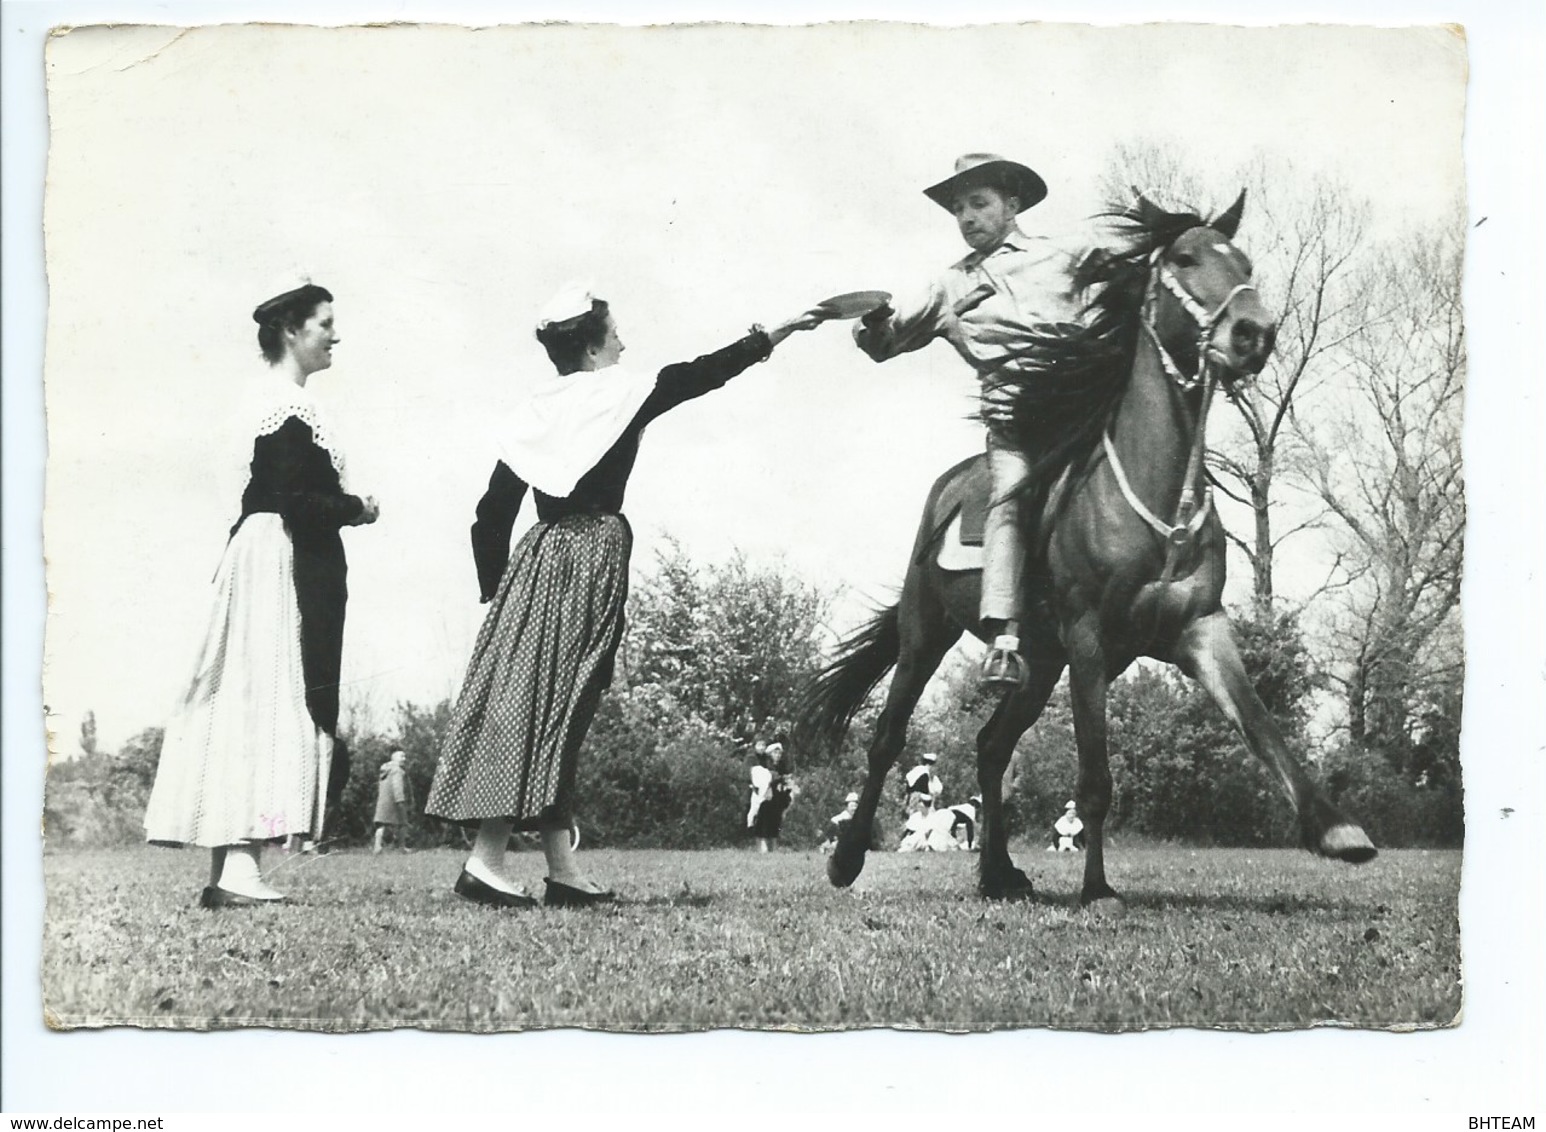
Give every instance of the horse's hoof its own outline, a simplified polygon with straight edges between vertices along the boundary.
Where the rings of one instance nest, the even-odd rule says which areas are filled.
[[[1022,900],[1031,899],[1034,895],[1034,888],[1031,880],[1021,869],[1012,867],[1007,871],[991,877],[984,877],[979,884],[979,892],[985,898],[991,900]]]
[[[827,873],[830,883],[835,887],[843,888],[852,885],[863,870],[864,860],[862,853],[851,858],[836,850],[827,862]]]
[[[980,894],[985,899],[993,901],[1005,901],[1010,902],[1034,900],[1034,891],[1032,887],[996,887],[979,887]]]
[[[1357,826],[1349,823],[1342,823],[1331,828],[1322,835],[1318,845],[1320,855],[1354,864],[1366,863],[1377,855],[1377,851],[1364,831]]]

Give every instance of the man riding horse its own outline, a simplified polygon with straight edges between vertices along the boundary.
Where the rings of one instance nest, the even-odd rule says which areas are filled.
[[[953,176],[923,191],[932,200],[952,213],[971,252],[932,282],[924,294],[895,310],[886,305],[864,317],[853,331],[857,345],[877,363],[919,349],[939,337],[950,343],[982,380],[982,417],[988,424],[986,447],[991,499],[983,535],[983,571],[980,616],[985,637],[993,643],[983,663],[982,681],[990,690],[1003,691],[1022,686],[1028,673],[1019,651],[1025,554],[1019,490],[1029,467],[1025,454],[1002,437],[1006,408],[1001,386],[1022,372],[1050,325],[1076,319],[1078,309],[1067,287],[1072,258],[1045,237],[1030,237],[1019,228],[1018,215],[1039,203],[1048,191],[1040,176],[1027,167],[994,154],[976,153],[958,158]]]
[[[1208,497],[1203,459],[1209,401],[1215,388],[1230,391],[1261,370],[1273,348],[1276,323],[1255,288],[1251,260],[1233,243],[1244,209],[1244,194],[1218,216],[1161,209],[1141,196],[1104,214],[1111,235],[1079,258],[1069,284],[1084,302],[1076,324],[1044,325],[1060,308],[1035,306],[1034,294],[1057,297],[1057,287],[1026,288],[1039,277],[1033,244],[1009,229],[1024,199],[1040,199],[1041,189],[1008,163],[1009,184],[957,190],[951,198],[974,253],[935,286],[931,299],[907,316],[878,312],[859,338],[875,357],[888,357],[944,335],[983,373],[993,428],[987,456],[964,460],[938,477],[928,494],[899,597],[843,642],[834,660],[812,680],[798,712],[802,732],[832,742],[842,735],[887,673],[895,670],[874,728],[859,805],[828,861],[828,877],[839,888],[853,883],[864,866],[886,777],[905,745],[909,720],[931,676],[965,631],[984,632],[980,616],[1019,612],[1020,651],[1001,645],[986,674],[1010,685],[977,737],[977,781],[983,798],[978,890],[989,899],[1025,898],[1033,885],[1009,855],[1003,780],[1020,736],[1038,719],[1066,669],[1079,763],[1075,795],[1087,838],[1080,902],[1103,908],[1120,904],[1106,877],[1104,827],[1113,801],[1107,702],[1110,683],[1142,656],[1174,665],[1205,688],[1257,757],[1272,771],[1297,815],[1301,844],[1322,856],[1358,864],[1377,855],[1369,836],[1331,801],[1299,762],[1251,683],[1223,605],[1227,537]],[[1025,491],[982,493],[1001,512],[1027,509],[1036,526],[1033,599],[1007,606],[985,603],[982,591],[1006,582],[944,560],[942,536],[974,491],[977,471],[1008,442],[1028,457]],[[998,162],[967,158],[962,174]],[[1015,651],[1023,656],[1026,681],[1015,680]]]

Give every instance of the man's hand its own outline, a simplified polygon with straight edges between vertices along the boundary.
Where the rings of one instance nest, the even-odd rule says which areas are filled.
[[[860,320],[863,326],[867,328],[873,328],[888,321],[895,313],[890,304],[886,303],[862,316]]]

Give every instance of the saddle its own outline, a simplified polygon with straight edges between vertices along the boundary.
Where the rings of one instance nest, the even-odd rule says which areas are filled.
[[[991,482],[985,457],[977,457],[967,463],[966,467],[943,488],[938,505],[938,511],[948,516],[942,530],[936,533],[931,550],[940,569],[953,572],[980,571],[983,567],[984,533],[991,491]],[[1065,490],[1069,479],[1069,472],[1065,468],[1045,498],[1056,499]],[[1027,530],[1024,536],[1029,541],[1035,540],[1035,532]]]

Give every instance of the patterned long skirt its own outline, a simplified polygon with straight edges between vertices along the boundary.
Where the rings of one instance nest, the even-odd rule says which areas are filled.
[[[229,541],[215,580],[215,602],[191,680],[168,722],[144,824],[148,840],[159,844],[213,847],[299,834],[321,837],[323,798],[332,756],[332,738],[318,728],[308,712],[292,542],[277,513],[251,515]]]
[[[516,547],[477,638],[424,812],[457,822],[512,817],[521,827],[532,828],[541,820],[571,820],[578,753],[612,673],[623,630],[632,533],[621,515],[584,515],[535,524]]]

